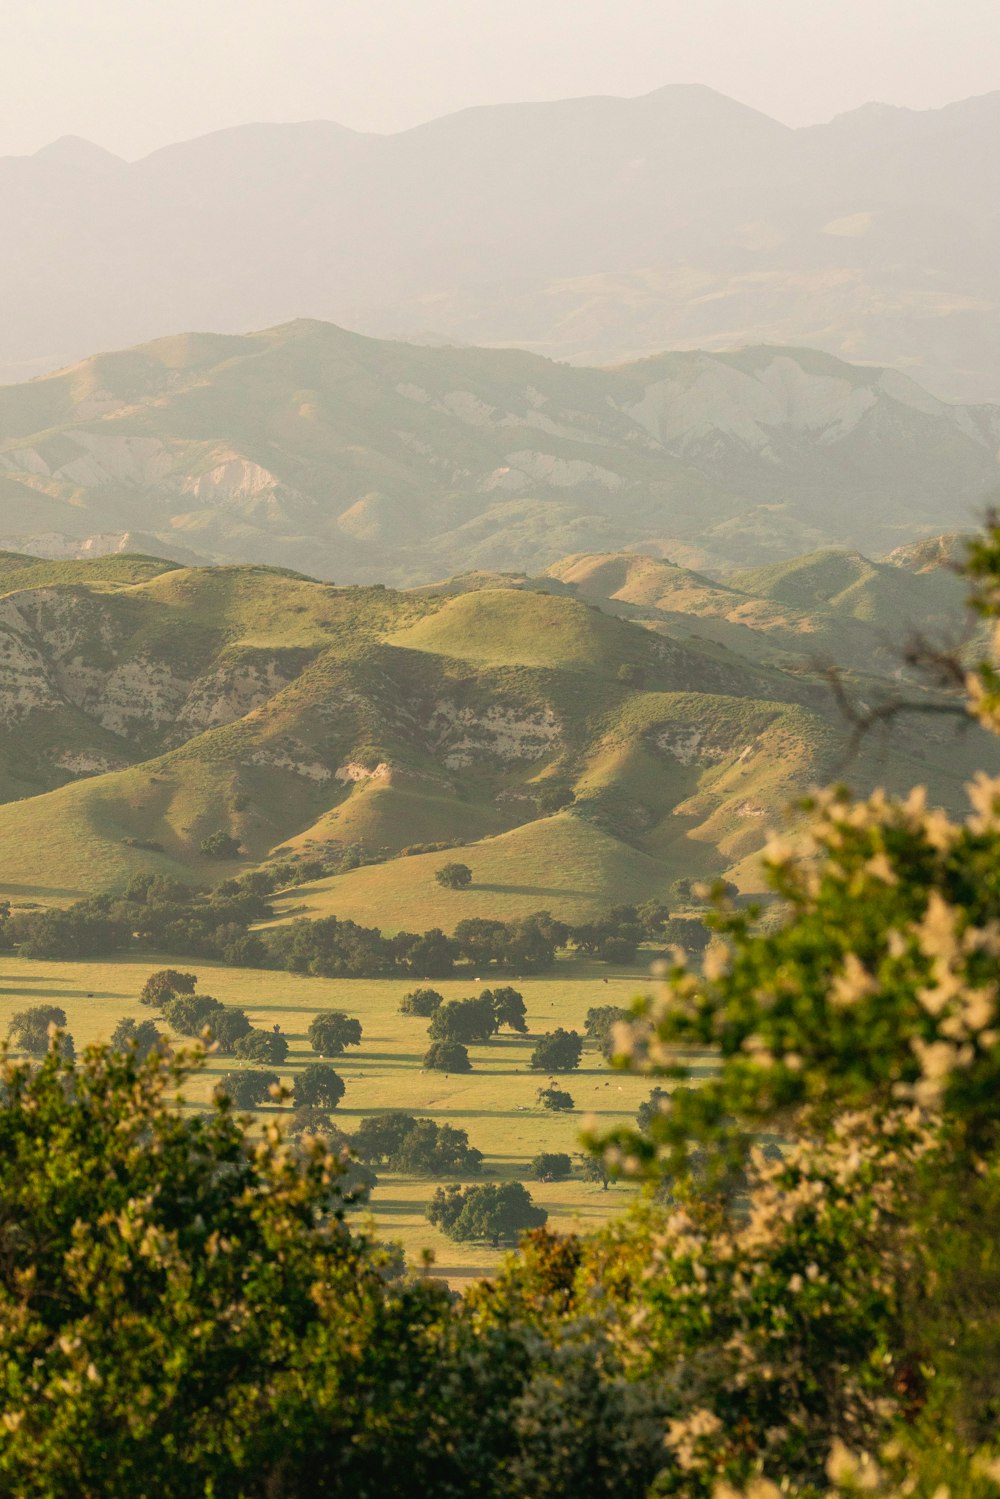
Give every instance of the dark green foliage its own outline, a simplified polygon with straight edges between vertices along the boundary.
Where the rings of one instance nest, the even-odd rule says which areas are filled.
[[[419,988],[404,995],[400,1003],[399,1009],[401,1014],[426,1018],[431,1016],[443,1004],[443,995],[430,988]]]
[[[196,975],[169,968],[154,972],[145,982],[139,996],[140,1004],[160,1009],[170,999],[180,995],[189,995],[194,993],[197,983]]]
[[[472,882],[472,871],[467,865],[457,862],[450,862],[438,869],[435,874],[435,878],[438,884],[448,889],[459,890],[468,888]]]
[[[548,1216],[544,1209],[534,1204],[523,1183],[514,1182],[462,1188],[456,1185],[438,1189],[426,1211],[429,1221],[443,1230],[449,1237],[462,1241],[484,1241],[496,1247],[503,1243],[513,1244],[525,1231],[543,1226]]]
[[[661,938],[664,926],[670,920],[670,912],[666,904],[655,899],[650,899],[637,905],[635,909],[637,919],[645,936],[655,940]]]
[[[272,1101],[270,1090],[279,1086],[280,1079],[276,1073],[261,1069],[245,1069],[225,1073],[218,1084],[218,1090],[230,1100],[234,1108],[241,1110],[251,1110]]]
[[[487,1042],[496,1032],[497,1024],[491,995],[488,990],[483,996],[444,1003],[433,1013],[428,1030],[429,1037],[433,1040],[460,1042],[465,1045]]]
[[[207,836],[200,844],[200,852],[207,857],[222,859],[232,859],[238,857],[241,851],[239,840],[220,829]]]
[[[163,1004],[163,1012],[170,1027],[181,1034],[194,1037],[201,1035],[202,1031],[215,1015],[221,1013],[224,1007],[219,1000],[209,995],[181,994]]]
[[[388,1165],[398,1152],[403,1139],[417,1124],[416,1117],[404,1112],[393,1111],[364,1117],[353,1138],[353,1147],[361,1159],[376,1165]]]
[[[153,1048],[163,1040],[153,1020],[144,1020],[140,1022],[128,1017],[123,1017],[116,1026],[111,1038],[110,1046],[116,1051],[124,1051],[134,1046],[138,1060],[144,1060]]]
[[[587,1012],[584,1029],[587,1036],[598,1043],[604,1056],[609,1059],[613,1050],[613,1034],[615,1025],[628,1021],[630,1012],[618,1006],[605,1005],[591,1008]]]
[[[312,1049],[323,1056],[341,1055],[347,1046],[360,1046],[362,1037],[362,1027],[358,1020],[341,1011],[324,1011],[316,1015],[310,1023],[307,1034]]]
[[[129,936],[127,924],[103,908],[100,897],[93,901],[80,903],[66,910],[52,909],[39,912],[26,912],[14,914],[4,925],[5,944],[17,947],[23,956],[34,959],[76,961],[98,956],[113,950],[127,941]]]
[[[563,784],[545,785],[536,796],[536,805],[540,814],[544,816],[551,816],[566,807],[573,804],[576,799],[574,791],[569,787]]]
[[[34,1056],[44,1056],[49,1049],[49,1027],[63,1029],[67,1022],[66,1012],[60,1007],[51,1005],[37,1005],[14,1013],[8,1025],[8,1038],[13,1046]]]
[[[342,1079],[333,1068],[320,1063],[307,1066],[296,1076],[293,1086],[293,1097],[296,1107],[308,1106],[329,1109],[335,1108],[342,1098],[345,1091],[345,1085]]]
[[[553,1032],[544,1034],[535,1045],[530,1060],[530,1067],[535,1070],[550,1072],[563,1072],[572,1070],[578,1067],[582,1056],[583,1042],[579,1033],[559,1027]]]
[[[399,934],[392,941],[391,947],[397,964],[417,977],[426,979],[446,978],[453,972],[457,949],[456,943],[438,928],[433,928],[421,935]]]
[[[563,1180],[570,1176],[572,1168],[571,1158],[568,1154],[553,1152],[542,1152],[534,1158],[531,1164],[531,1175],[534,1180]]]
[[[600,1184],[603,1190],[607,1190],[612,1178],[603,1158],[598,1155],[586,1154],[579,1157],[582,1173],[585,1180]]]
[[[542,1107],[552,1111],[572,1111],[575,1106],[571,1094],[552,1085],[539,1089],[535,1097]]]
[[[480,998],[489,1001],[492,1007],[495,1026],[498,1031],[504,1025],[521,1034],[527,1033],[526,1009],[523,997],[520,992],[509,986],[504,986],[489,990],[484,990]]]
[[[466,1047],[457,1041],[449,1040],[434,1040],[423,1057],[422,1067],[431,1070],[437,1070],[449,1073],[462,1073],[472,1071],[472,1066]]]
[[[256,1135],[250,1142],[228,1106],[178,1112],[163,1102],[179,1092],[184,1076],[155,1052],[146,1060],[105,1050],[75,1073],[53,1056],[33,1072],[4,1070],[0,1122],[0,1199],[7,1224],[0,1270],[0,1383],[5,1422],[0,1451],[0,1491],[24,1499],[85,1495],[132,1499],[349,1493],[363,1499],[420,1491],[431,1495],[430,1474],[450,1474],[457,1495],[483,1453],[453,1458],[428,1430],[426,1394],[445,1370],[439,1326],[449,1304],[443,1287],[395,1280],[365,1235],[352,1236],[342,1221],[344,1179],[321,1145],[291,1153]]]
[[[288,1052],[288,1043],[286,1038],[277,1032],[251,1029],[239,1037],[233,1044],[233,1054],[239,1059],[280,1065],[286,1060]]]
[[[635,962],[637,954],[637,944],[633,941],[626,937],[615,936],[606,938],[601,944],[598,950],[598,955],[603,961],[616,965],[630,965]]]
[[[227,1006],[213,1012],[206,1018],[212,1040],[216,1045],[220,1054],[228,1054],[232,1052],[237,1041],[251,1030],[252,1026],[249,1018],[241,1008]]]
[[[437,1177],[455,1175],[478,1175],[482,1168],[482,1153],[469,1145],[466,1131],[449,1125],[439,1125],[430,1119],[418,1119],[411,1130],[404,1136],[389,1164],[392,1169],[409,1174]]]
[[[658,936],[660,940],[682,948],[686,953],[694,955],[704,952],[710,942],[712,934],[704,922],[696,918],[672,918],[664,923]]]
[[[639,1130],[647,1132],[653,1122],[663,1111],[661,1104],[670,1099],[670,1094],[665,1090],[659,1087],[654,1087],[648,1100],[641,1104],[637,1110],[636,1119]]]

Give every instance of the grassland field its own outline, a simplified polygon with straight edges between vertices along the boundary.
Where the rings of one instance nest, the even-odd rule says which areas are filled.
[[[637,1189],[619,1184],[606,1189],[582,1180],[576,1159],[579,1133],[588,1117],[607,1125],[630,1119],[650,1092],[651,1082],[608,1069],[594,1043],[588,1041],[580,1069],[554,1078],[574,1096],[573,1113],[548,1112],[535,1104],[536,1091],[550,1079],[527,1065],[536,1037],[559,1026],[582,1031],[588,1007],[610,1003],[624,1005],[650,983],[647,967],[619,968],[579,957],[562,956],[549,974],[515,981],[527,1004],[528,1036],[503,1033],[488,1044],[469,1048],[474,1071],[461,1076],[421,1070],[429,1021],[398,1014],[399,999],[413,984],[405,979],[325,979],[266,970],[229,968],[206,960],[181,961],[145,954],[81,963],[37,961],[0,953],[0,1034],[15,1011],[43,1002],[62,1006],[77,1049],[108,1038],[121,1017],[149,1018],[155,1013],[137,1002],[144,980],[155,969],[171,965],[198,973],[200,991],[244,1008],[255,1025],[268,1030],[278,1023],[291,1048],[279,1072],[288,1084],[304,1066],[318,1059],[305,1038],[308,1025],[318,1010],[341,1009],[362,1021],[363,1043],[331,1063],[346,1082],[345,1096],[332,1117],[349,1133],[366,1113],[400,1109],[465,1129],[472,1145],[484,1152],[484,1180],[521,1180],[547,1212],[553,1228],[590,1230],[627,1208]],[[495,1268],[501,1254],[486,1246],[453,1243],[424,1219],[424,1209],[438,1182],[381,1172],[370,1206],[379,1237],[401,1243],[409,1263],[419,1265],[423,1249],[434,1252],[434,1272],[458,1286]],[[542,1150],[567,1152],[574,1157],[574,1177],[566,1182],[532,1182],[529,1163]],[[230,1057],[210,1057],[204,1072],[191,1079],[186,1106],[202,1107],[222,1074],[245,1065]],[[466,977],[432,982],[446,1000],[468,997],[484,987]],[[258,1118],[285,1111],[260,1110]]]

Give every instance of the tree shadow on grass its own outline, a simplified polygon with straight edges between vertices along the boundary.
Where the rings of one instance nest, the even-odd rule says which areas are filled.
[[[470,888],[476,891],[519,896],[546,897],[567,897],[585,899],[591,899],[595,893],[591,890],[584,890],[566,886],[558,887],[489,883],[474,881]]]

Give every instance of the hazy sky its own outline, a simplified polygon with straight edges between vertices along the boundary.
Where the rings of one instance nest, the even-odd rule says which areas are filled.
[[[333,119],[356,128],[389,132],[471,104],[601,93],[636,95],[668,83],[702,82],[791,124],[811,123],[873,99],[913,107],[932,107],[1000,87],[1000,0],[3,0],[0,51],[0,154],[32,151],[62,134],[81,134],[130,158],[175,140],[249,120]]]

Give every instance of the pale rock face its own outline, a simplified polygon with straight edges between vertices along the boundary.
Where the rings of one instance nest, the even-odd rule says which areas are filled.
[[[190,734],[234,722],[261,707],[288,685],[291,679],[283,674],[274,662],[262,663],[242,663],[237,666],[222,664],[215,670],[194,682],[177,716],[180,740],[188,738]]]
[[[657,748],[684,766],[696,764],[715,764],[727,759],[732,753],[731,747],[711,743],[703,730],[684,725],[673,725],[659,729],[653,741]]]
[[[64,698],[92,717],[105,729],[127,738],[151,728],[157,729],[176,720],[189,690],[189,682],[177,676],[166,664],[138,655],[107,670],[87,665],[77,658],[59,666],[55,673]]]
[[[715,360],[705,360],[690,383],[675,378],[650,385],[641,401],[627,408],[627,413],[665,447],[680,454],[722,435],[748,447],[763,457],[778,457],[774,447],[774,428],[819,435],[822,442],[834,442],[851,431],[880,398],[873,387],[852,385],[847,379],[811,374],[788,356],[777,356],[764,369],[748,373]]]
[[[125,768],[129,762],[98,753],[78,752],[66,751],[54,757],[53,763],[75,775],[87,776],[107,773]]]
[[[304,758],[300,759],[285,750],[260,750],[249,756],[249,763],[260,766],[288,771],[316,784],[321,784],[332,779],[332,773],[328,767],[319,762]],[[306,747],[302,747],[303,757],[307,754]]]
[[[389,779],[391,772],[391,766],[386,762],[379,762],[374,768],[370,768],[358,762],[350,761],[336,768],[333,778],[344,783],[357,783]]]
[[[193,495],[199,502],[209,505],[239,504],[269,496],[282,488],[280,481],[272,473],[256,463],[234,453],[199,476],[187,476],[180,485],[181,493]]]
[[[59,467],[56,471],[58,477],[68,479],[84,488],[99,488],[114,484],[123,484],[131,487],[146,488],[160,483],[170,475],[174,466],[175,458],[159,439],[135,436],[112,436],[78,430],[69,435],[84,451],[81,457]]]
[[[481,759],[494,759],[502,761],[531,761],[544,757],[561,739],[561,726],[551,708],[528,710],[494,705],[483,712],[443,700],[438,702],[430,720],[429,727],[436,749],[442,753],[443,763],[450,768],[460,768]]]

